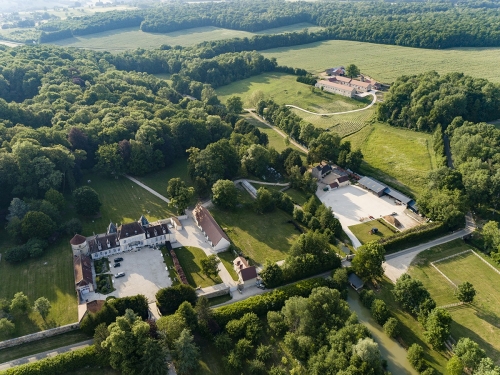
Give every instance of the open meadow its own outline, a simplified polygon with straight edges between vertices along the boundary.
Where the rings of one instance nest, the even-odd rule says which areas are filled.
[[[126,28],[87,35],[78,36],[53,42],[52,44],[67,47],[73,47],[97,50],[104,50],[112,52],[118,52],[126,50],[140,48],[148,49],[159,48],[161,44],[189,46],[206,41],[211,41],[235,38],[250,38],[255,35],[262,34],[277,34],[289,32],[300,31],[306,28],[310,30],[318,30],[322,28],[305,22],[292,25],[264,30],[259,32],[251,32],[227,29],[210,26],[194,28],[168,33],[153,33],[143,32],[136,27],[130,28]]]
[[[425,189],[427,173],[436,168],[436,159],[432,144],[432,135],[389,126],[381,123],[375,123],[344,139],[350,141],[353,149],[360,148],[364,156],[364,160],[361,166],[361,173],[371,176],[396,187],[405,193],[417,196]]]
[[[279,65],[291,66],[305,69],[312,72],[319,72],[331,67],[341,65],[347,66],[352,63],[356,64],[362,72],[382,82],[390,83],[400,76],[422,73],[431,70],[435,70],[440,73],[463,72],[471,76],[485,78],[494,82],[500,83],[500,65],[498,59],[500,48],[459,48],[438,50],[414,48],[398,46],[339,40],[332,40],[290,47],[285,47],[266,50],[261,52],[266,58],[276,57]]]
[[[487,265],[477,256],[469,252],[434,264],[435,266],[456,284],[468,281],[473,284],[477,292],[474,302],[470,305],[448,308],[453,318],[451,329],[451,335],[456,341],[461,337],[468,337],[477,342],[496,363],[500,360],[500,275]],[[430,265],[430,262],[471,249],[475,250],[482,258],[486,259],[484,255],[478,250],[461,240],[456,240],[447,244],[435,247],[418,255],[412,263],[408,273],[414,278],[420,280],[429,291],[438,306],[459,302],[453,294],[455,289],[452,284],[448,281]]]

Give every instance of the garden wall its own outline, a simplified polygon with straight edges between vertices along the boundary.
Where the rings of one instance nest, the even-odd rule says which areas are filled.
[[[79,323],[74,323],[51,329],[46,330],[39,332],[0,342],[0,349],[3,349],[35,341],[54,336],[75,330],[79,328]]]

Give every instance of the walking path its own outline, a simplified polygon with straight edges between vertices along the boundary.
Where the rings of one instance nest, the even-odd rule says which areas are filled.
[[[470,213],[466,215],[466,225],[464,229],[423,244],[412,247],[386,256],[383,266],[385,271],[385,275],[394,282],[404,273],[407,271],[414,258],[421,252],[427,250],[432,247],[440,245],[463,237],[473,232],[476,227],[471,214]]]
[[[257,120],[261,122],[275,131],[279,134],[284,138],[288,137],[286,134],[276,127],[272,125],[263,119],[253,112],[254,109],[249,108],[251,109],[244,109],[247,111]],[[301,150],[307,154],[308,153],[308,149],[292,139],[290,139],[290,143],[291,143]]]
[[[297,106],[293,105],[285,105],[288,107],[294,108],[301,111],[311,114],[321,116],[325,116],[338,115],[352,113],[363,111],[370,108],[371,107],[376,103],[377,99],[377,97],[375,93],[370,92],[368,94],[373,96],[373,99],[371,103],[366,107],[359,109],[341,112],[327,113],[318,113],[309,111]]]
[[[154,190],[149,187],[138,180],[128,175],[125,175],[126,179],[127,178],[141,187],[145,189],[154,195],[166,202],[166,203],[170,203],[170,200]]]
[[[91,345],[93,342],[93,340],[89,340],[70,345],[36,354],[24,357],[4,363],[0,364],[0,372],[16,366],[24,364],[29,363],[35,362],[42,359],[53,357],[59,354],[84,348]]]

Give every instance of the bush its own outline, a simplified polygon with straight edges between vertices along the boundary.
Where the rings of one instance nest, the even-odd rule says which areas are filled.
[[[408,350],[407,357],[407,358],[412,366],[413,367],[419,372],[420,372],[424,371],[426,367],[424,362],[423,357],[424,352],[422,347],[418,344],[415,343],[410,346]]]
[[[172,314],[176,312],[180,305],[185,301],[187,301],[192,304],[196,303],[197,296],[195,290],[190,285],[179,284],[174,286],[166,288],[161,289],[156,293],[157,305],[162,315]]]
[[[375,295],[373,291],[371,290],[367,290],[363,289],[359,294],[361,302],[366,308],[371,309],[372,304],[375,299]]]
[[[371,305],[371,313],[374,318],[380,325],[384,325],[390,315],[390,313],[384,301],[379,299],[374,299]]]
[[[396,318],[393,317],[389,317],[383,327],[383,328],[386,334],[391,338],[393,338],[399,335],[400,331],[399,322]]]
[[[387,253],[396,251],[404,247],[408,247],[413,244],[426,240],[430,237],[447,232],[447,226],[441,222],[434,222],[428,224],[417,226],[390,236],[381,238],[377,241],[383,245]]]
[[[230,320],[242,318],[244,314],[252,312],[261,317],[266,315],[268,311],[279,311],[283,307],[286,300],[293,296],[300,296],[307,297],[314,288],[325,286],[327,282],[322,278],[313,278],[298,282],[292,285],[278,288],[270,292],[248,298],[245,300],[214,309],[214,318],[222,329],[224,328]]]
[[[26,246],[22,245],[23,246],[18,246],[11,249],[6,252],[5,257],[6,260],[11,263],[18,263],[23,261],[29,258],[30,254]]]

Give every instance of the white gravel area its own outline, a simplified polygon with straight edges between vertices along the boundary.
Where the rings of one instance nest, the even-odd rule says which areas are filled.
[[[393,199],[387,196],[379,197],[357,186],[350,185],[326,192],[318,188],[316,195],[326,206],[331,207],[335,215],[341,223],[344,230],[351,240],[355,249],[361,245],[359,241],[347,227],[365,222],[371,217],[376,219],[386,215],[390,215],[394,212],[396,212],[395,218],[401,223],[404,228],[409,228],[419,224],[413,219],[405,214],[405,206],[395,204]],[[364,221],[359,220],[364,217]]]

